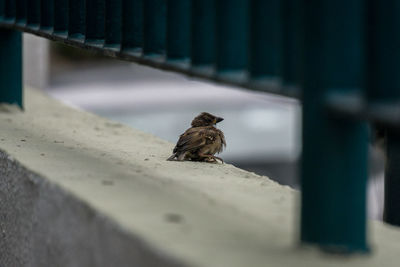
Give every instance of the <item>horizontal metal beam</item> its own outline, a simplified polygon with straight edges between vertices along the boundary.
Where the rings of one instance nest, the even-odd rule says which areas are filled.
[[[243,76],[240,74],[240,79],[233,74],[229,77],[220,77],[214,72],[207,72],[199,71],[195,68],[190,68],[186,65],[182,64],[176,64],[165,59],[161,60],[157,57],[155,58],[147,56],[142,53],[138,53],[133,50],[124,48],[116,50],[111,47],[101,46],[88,42],[83,42],[84,24],[80,25],[75,23],[71,31],[71,25],[69,36],[61,35],[47,31],[32,27],[27,27],[12,23],[6,23],[0,20],[0,27],[22,31],[46,38],[53,41],[57,41],[72,46],[87,50],[121,60],[130,61],[168,71],[178,72],[184,74],[194,77],[210,80],[219,83],[260,91],[274,93],[279,92],[280,95],[298,98],[299,96],[299,90],[285,90],[277,89],[275,83],[261,82],[255,81],[248,77],[243,80]],[[70,12],[70,16],[84,18],[84,11],[79,13],[78,15]]]
[[[340,89],[338,92],[332,92],[326,95],[325,100],[325,105],[329,112],[338,116],[349,118],[356,120],[366,120],[381,125],[385,125],[392,128],[400,128],[400,103],[380,103],[378,102],[374,103],[369,102],[367,97],[357,93],[342,93]]]

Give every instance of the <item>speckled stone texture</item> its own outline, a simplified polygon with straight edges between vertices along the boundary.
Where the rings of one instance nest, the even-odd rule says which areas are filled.
[[[132,266],[185,266],[158,253],[149,247],[142,241],[126,233],[111,221],[60,188],[28,170],[22,166],[11,157],[0,151],[0,267],[15,267],[30,266],[34,267],[55,266],[85,266],[89,267]]]

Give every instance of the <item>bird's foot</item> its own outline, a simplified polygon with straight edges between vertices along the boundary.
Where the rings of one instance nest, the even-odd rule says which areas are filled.
[[[215,156],[214,155],[214,159],[219,159],[217,160],[221,161],[222,165],[224,163],[223,159],[219,157]]]
[[[216,159],[211,157],[207,157],[209,158],[205,158],[204,161],[210,163],[218,163]]]
[[[218,163],[218,160],[220,160],[222,164],[223,163],[225,162],[220,158],[215,156],[207,156],[209,157],[205,158],[205,161],[209,163]]]

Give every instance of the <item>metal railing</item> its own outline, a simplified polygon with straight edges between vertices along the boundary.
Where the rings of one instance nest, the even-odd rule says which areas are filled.
[[[22,105],[21,58],[21,31],[31,33],[73,46],[95,51],[112,57],[237,86],[300,98],[303,104],[303,143],[301,181],[301,241],[337,251],[350,252],[368,252],[366,237],[366,196],[368,131],[366,122],[373,122],[386,128],[389,147],[386,173],[385,220],[390,223],[400,225],[400,162],[400,136],[398,132],[400,120],[400,51],[399,47],[400,7],[397,0],[250,0],[0,0],[0,101]]]

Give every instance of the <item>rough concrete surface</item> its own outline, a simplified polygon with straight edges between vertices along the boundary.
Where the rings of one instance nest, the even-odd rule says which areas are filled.
[[[276,183],[265,177],[244,171],[228,164],[213,164],[190,162],[171,162],[164,160],[170,155],[173,145],[158,138],[114,122],[64,106],[34,90],[25,90],[26,109],[23,113],[14,106],[0,105],[0,219],[0,266],[233,266],[384,266],[398,266],[400,246],[400,230],[377,222],[370,222],[372,254],[368,256],[339,257],[324,254],[315,249],[299,248],[297,239],[298,192]]]

